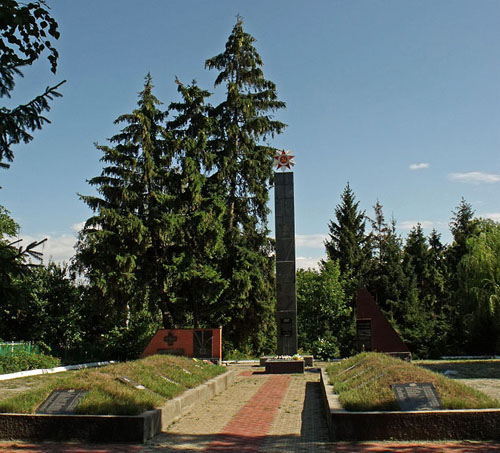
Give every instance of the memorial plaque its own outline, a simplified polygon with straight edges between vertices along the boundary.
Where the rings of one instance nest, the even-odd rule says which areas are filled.
[[[38,414],[67,414],[65,415],[73,414],[80,400],[86,393],[84,390],[69,389],[67,390],[54,390],[44,402],[39,407],[36,412]]]
[[[391,386],[395,394],[400,410],[407,411],[436,410],[443,409],[437,391],[432,383],[409,383],[407,384],[395,384]]]

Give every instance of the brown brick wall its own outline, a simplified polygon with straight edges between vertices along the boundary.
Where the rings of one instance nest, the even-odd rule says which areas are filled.
[[[193,357],[194,353],[193,335],[193,331],[197,330],[212,331],[212,358],[220,360],[222,359],[222,328],[217,328],[215,329],[159,329],[145,349],[141,356],[144,357],[155,354],[162,350],[170,351],[189,357]],[[172,339],[169,345],[168,341],[169,337]],[[183,353],[180,354],[181,349]]]
[[[365,289],[360,289],[357,294],[356,307],[356,313],[357,319],[371,319],[371,350],[379,352],[410,352],[397,333],[393,328],[384,315],[369,292]]]

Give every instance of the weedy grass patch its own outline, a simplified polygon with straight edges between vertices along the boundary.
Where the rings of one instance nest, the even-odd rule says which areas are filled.
[[[489,397],[480,392],[461,383],[450,379],[440,374],[390,356],[378,353],[362,353],[329,366],[327,371],[335,392],[339,395],[340,402],[345,409],[351,411],[385,411],[400,410],[390,385],[409,383],[433,383],[439,395],[443,409],[473,409],[500,408],[500,402]]]
[[[36,378],[20,378],[15,381],[26,380],[30,387],[11,397],[0,400],[0,413],[34,413],[50,394],[53,390],[76,389],[87,391],[76,408],[76,414],[111,415],[136,415],[160,406],[168,400],[224,372],[224,367],[197,360],[165,355],[155,355],[140,360],[109,365],[105,367],[66,372],[58,375],[41,375]]]

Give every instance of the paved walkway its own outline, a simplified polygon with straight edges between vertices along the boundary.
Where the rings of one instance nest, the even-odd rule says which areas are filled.
[[[96,453],[141,452],[145,453],[162,452],[260,452],[423,452],[500,452],[500,443],[478,442],[439,442],[431,443],[399,442],[333,443],[328,440],[327,426],[322,414],[319,378],[319,372],[308,371],[303,375],[266,375],[261,367],[237,366],[238,376],[234,385],[170,426],[168,430],[143,445],[87,445],[72,443],[54,443],[0,442],[0,451],[31,453],[49,452],[62,453],[91,452]]]

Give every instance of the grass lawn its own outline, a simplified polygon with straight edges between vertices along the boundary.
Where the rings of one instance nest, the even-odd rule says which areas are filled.
[[[342,405],[346,410],[355,411],[377,411],[400,410],[390,385],[400,383],[433,383],[440,397],[443,409],[465,409],[500,408],[500,402],[487,396],[482,393],[459,382],[448,378],[438,373],[445,370],[436,369],[436,372],[424,368],[383,354],[371,353],[363,353],[331,365],[327,369],[328,374]]]
[[[143,412],[160,406],[169,399],[173,398],[187,389],[192,388],[226,371],[224,367],[185,358],[166,355],[155,355],[140,360],[110,365],[105,367],[66,372],[58,374],[21,378],[1,383],[8,389],[9,384],[21,390],[6,398],[0,400],[0,413],[33,413],[52,391],[58,389],[80,389],[87,392],[76,408],[76,414],[138,415]],[[146,388],[140,390],[133,385],[122,382],[124,377]]]
[[[420,366],[426,369],[439,373],[443,373],[447,371],[452,371],[451,377],[463,379],[500,379],[500,360],[496,359],[494,360],[442,360],[436,361],[426,360],[415,362]]]

